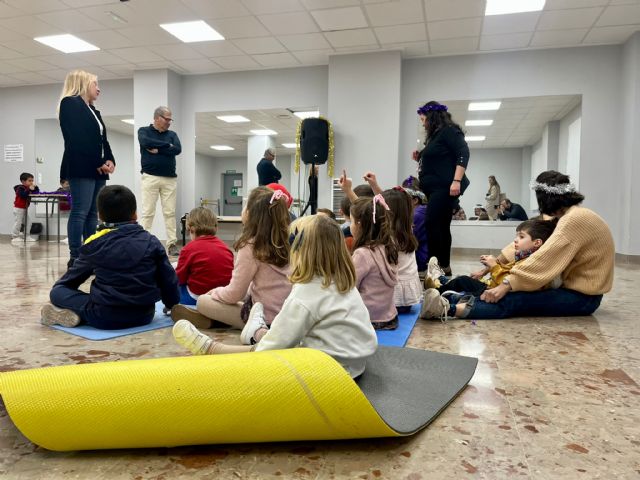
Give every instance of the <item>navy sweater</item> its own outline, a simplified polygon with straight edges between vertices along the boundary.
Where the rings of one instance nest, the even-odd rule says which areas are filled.
[[[150,175],[166,177],[177,177],[176,170],[176,156],[181,153],[181,143],[176,133],[170,130],[162,132],[155,129],[152,124],[147,127],[141,127],[138,131],[138,137],[141,155],[141,173],[146,173]],[[154,154],[150,153],[147,149],[158,149],[158,153]]]
[[[125,307],[144,310],[151,308],[160,299],[168,309],[179,302],[178,280],[175,271],[169,261],[163,246],[157,238],[146,231],[138,223],[121,226],[104,234],[98,233],[80,248],[80,253],[74,264],[56,283],[76,289],[95,273],[90,289],[90,301],[95,304],[113,307]]]

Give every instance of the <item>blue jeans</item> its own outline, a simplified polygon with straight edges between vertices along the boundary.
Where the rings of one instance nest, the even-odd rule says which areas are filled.
[[[187,289],[187,285],[179,285],[180,299],[179,303],[185,305],[189,305],[194,306],[197,304],[197,300],[192,297],[189,293]]]
[[[90,299],[90,295],[79,290],[62,285],[55,285],[50,292],[50,299],[52,304],[60,308],[71,310],[77,314],[83,322],[95,328],[106,330],[124,329],[148,324],[153,320],[155,313],[155,306],[118,307],[95,304]]]
[[[106,185],[106,180],[102,179],[78,178],[69,178],[71,198],[72,197],[71,209],[68,221],[68,239],[70,254],[71,258],[77,258],[83,241],[96,232],[97,222],[97,210],[96,201],[98,193]]]
[[[568,289],[561,288],[559,289],[550,289],[533,292],[510,292],[497,303],[488,303],[477,298],[469,313],[465,318],[476,319],[499,319],[515,317],[532,316],[546,317],[551,316],[559,317],[570,316],[585,316],[590,315],[599,307],[603,295],[588,295]]]

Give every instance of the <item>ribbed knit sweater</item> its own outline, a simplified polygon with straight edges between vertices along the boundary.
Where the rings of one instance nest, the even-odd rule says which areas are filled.
[[[575,206],[570,208],[559,220],[556,228],[550,237],[537,252],[514,266],[508,278],[513,291],[533,291],[541,289],[556,277],[561,275],[563,288],[574,290],[587,295],[597,295],[606,293],[612,290],[615,248],[611,232],[602,218],[594,212],[584,207]],[[508,256],[505,248],[502,256]]]

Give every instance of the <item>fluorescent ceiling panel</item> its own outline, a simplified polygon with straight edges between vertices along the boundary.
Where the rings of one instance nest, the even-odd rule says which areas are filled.
[[[130,125],[134,125],[134,119],[122,119],[121,121]]]
[[[483,111],[498,110],[501,105],[501,101],[491,101],[487,102],[470,102],[468,106],[468,111]]]
[[[224,40],[224,37],[205,22],[201,20],[196,21],[161,24],[159,26],[183,42],[188,43],[208,41]]]
[[[511,14],[529,12],[540,11],[544,8],[545,0],[487,0],[485,12],[485,16]]]
[[[489,126],[493,124],[493,120],[489,119],[485,120],[469,120],[465,121],[465,126]]]
[[[272,130],[266,129],[262,130],[258,129],[259,130],[250,130],[251,133],[255,135],[262,135],[266,136],[273,135],[277,135],[277,132]]]
[[[297,112],[293,112],[295,116],[296,116],[302,119],[309,118],[315,118],[319,117],[319,111],[299,111]]]
[[[296,148],[297,146],[297,144],[295,143],[282,143],[281,145],[286,148]]]
[[[243,116],[239,115],[228,115],[226,116],[217,116],[218,119],[225,122],[230,123],[236,123],[249,122],[251,121],[247,118]]]
[[[64,34],[60,35],[54,35],[34,38],[34,40],[65,53],[72,53],[101,50],[100,48],[85,41],[71,34]]]
[[[475,142],[484,141],[486,138],[486,136],[465,136],[465,141],[470,142]]]
[[[234,150],[234,148],[230,146],[224,145],[211,145],[210,148],[215,150],[222,151],[229,151]]]

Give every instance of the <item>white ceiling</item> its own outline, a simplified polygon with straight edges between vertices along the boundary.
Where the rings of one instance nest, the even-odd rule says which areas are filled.
[[[252,135],[249,130],[262,129],[268,129],[278,132],[275,137],[277,154],[283,155],[295,153],[295,149],[284,148],[281,143],[295,143],[296,131],[300,119],[286,109],[268,109],[266,110],[254,110],[219,112],[196,113],[196,152],[200,154],[215,157],[247,157],[247,147],[248,137]],[[251,122],[237,123],[227,123],[216,118],[223,115],[241,115],[248,118]],[[211,145],[227,145],[233,147],[234,151],[217,151],[210,148]],[[296,111],[305,111],[318,110],[314,107],[307,108],[297,108]]]
[[[469,100],[459,100],[443,101],[455,122],[459,124],[468,136],[486,136],[486,140],[481,142],[469,142],[469,148],[519,148],[533,145],[538,142],[541,138],[544,127],[549,122],[561,119],[581,102],[581,95],[565,95],[563,96],[548,96],[488,99],[483,101],[494,100],[501,101],[500,109],[496,111],[468,111]],[[465,126],[465,120],[493,119],[492,126]],[[422,144],[424,140],[424,128],[418,124],[418,144]]]
[[[484,17],[485,0],[132,0],[125,2],[114,0],[0,0],[0,87],[61,82],[69,69],[84,68],[95,73],[102,79],[131,78],[135,69],[170,68],[181,74],[194,74],[327,64],[330,54],[400,49],[404,58],[513,50],[624,43],[633,32],[640,30],[640,0],[547,0],[543,12]],[[203,19],[226,37],[224,41],[184,44],[160,28],[157,24]],[[64,54],[34,41],[32,37],[71,33],[100,47],[100,51],[71,54]]]

